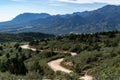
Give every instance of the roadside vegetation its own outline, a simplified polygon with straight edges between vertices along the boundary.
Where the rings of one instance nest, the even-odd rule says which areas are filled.
[[[51,79],[51,77],[52,79],[54,75],[55,77],[55,73],[48,67],[47,62],[48,62],[55,59],[60,58],[67,56],[69,56],[69,54],[67,53],[61,53],[50,51],[41,51],[43,52],[36,50],[38,51],[35,51],[24,49],[21,48],[20,45],[27,44],[27,43],[23,42],[25,43],[20,42],[22,43],[12,42],[8,42],[4,43],[0,43],[0,71],[1,72],[0,77],[2,77],[4,79],[15,79],[13,80],[20,79],[38,79],[46,77]]]
[[[77,56],[73,57],[70,56],[65,58],[61,65],[68,68],[72,70],[78,75],[82,75],[86,72],[90,75],[95,76],[93,77],[97,80],[119,80],[120,78],[120,63],[119,65],[120,59],[120,32],[116,31],[112,31],[114,32],[104,32],[92,34],[72,34],[60,36],[53,39],[50,39],[30,42],[29,44],[32,46],[37,47],[35,48],[40,49],[47,50],[60,51],[77,52],[78,54]]]
[[[0,77],[4,79],[14,79],[12,80],[19,79],[53,79],[72,80],[76,80],[86,73],[87,72],[88,74],[93,76],[95,80],[119,80],[120,78],[120,63],[119,65],[120,59],[120,32],[116,31],[112,31],[114,32],[104,32],[92,34],[69,34],[56,37],[52,38],[48,38],[44,39],[36,40],[29,42],[10,42],[0,43]],[[73,73],[69,74],[64,73],[59,71],[55,73],[47,64],[48,62],[52,60],[58,59],[61,58],[65,58],[61,65],[73,71]],[[32,47],[36,49],[36,51],[34,51],[27,49],[22,49],[20,46],[25,44],[29,44],[31,48]],[[70,52],[76,52],[78,55],[70,57]]]

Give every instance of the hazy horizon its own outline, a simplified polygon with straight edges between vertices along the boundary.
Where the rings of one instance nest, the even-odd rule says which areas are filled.
[[[30,0],[32,1],[26,0],[1,0],[0,3],[0,11],[1,9],[0,14],[1,12],[0,17],[0,22],[5,21],[11,20],[12,19],[16,16],[23,13],[48,13],[52,15],[61,14],[70,14],[74,12],[90,11],[93,10],[100,8],[108,4],[115,4],[116,6],[117,2],[120,3],[120,1],[108,0],[105,1],[101,0],[93,0],[95,1],[91,0],[45,0],[47,1],[43,0]]]

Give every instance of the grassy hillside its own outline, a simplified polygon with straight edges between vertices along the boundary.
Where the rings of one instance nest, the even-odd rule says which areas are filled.
[[[12,42],[0,43],[0,73],[1,71],[0,76],[1,77],[4,79],[41,79],[46,78],[53,79],[72,80],[76,80],[86,72],[91,75],[96,79],[94,80],[119,80],[120,78],[120,63],[119,65],[120,59],[120,32],[114,31],[116,32],[106,32],[91,34],[71,34],[60,36],[54,38],[48,39],[42,39],[29,42],[29,45],[37,49],[36,51],[27,50],[20,48],[20,45],[27,44],[27,42],[22,42],[16,43],[18,42]],[[63,66],[74,71],[71,75],[60,72],[54,73],[51,69],[47,64],[47,62],[56,59],[61,58],[63,57],[65,58],[63,62],[60,64]],[[70,56],[69,52],[76,52],[79,54],[73,57]],[[67,65],[67,64],[65,64],[69,62],[73,65]],[[64,53],[61,51],[66,51],[69,53]]]
[[[7,43],[0,43],[0,76],[1,78],[6,80],[11,79],[9,80],[26,79],[28,80],[33,79],[40,79],[45,77],[50,78],[55,77],[55,73],[48,67],[47,62],[55,59],[67,56],[69,56],[69,54],[58,53],[50,51],[34,51],[27,49],[29,50],[27,50],[20,48],[20,45],[26,44],[28,43],[22,43],[24,42],[19,43],[13,42],[9,42]]]
[[[77,75],[81,75],[85,73],[82,72],[87,71],[89,75],[90,74],[95,77],[96,80],[119,80],[120,78],[120,63],[119,65],[120,59],[120,32],[114,31],[116,32],[107,32],[91,34],[85,34],[77,35],[73,34],[62,36],[57,37],[53,39],[43,40],[30,42],[30,45],[36,47],[38,49],[48,50],[59,51],[64,51],[77,52],[78,54],[77,56],[73,57],[66,57],[64,61],[63,63],[62,61],[62,65],[74,71]],[[70,66],[65,64],[66,62],[70,62],[74,65],[72,66]]]

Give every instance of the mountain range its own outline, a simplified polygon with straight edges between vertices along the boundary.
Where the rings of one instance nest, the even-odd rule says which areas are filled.
[[[8,32],[12,33],[27,32],[40,32],[52,34],[60,34],[77,33],[91,33],[107,31],[113,31],[120,30],[120,6],[114,5],[107,5],[103,7],[96,10],[90,11],[78,12],[72,13],[74,14],[57,15],[52,15],[45,13],[36,14],[34,13],[24,13],[17,16],[15,18],[10,21],[2,22],[0,22],[0,32]]]

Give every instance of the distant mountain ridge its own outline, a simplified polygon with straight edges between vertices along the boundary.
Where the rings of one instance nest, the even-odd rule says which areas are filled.
[[[41,14],[35,13],[22,13],[24,14],[20,14],[10,21],[2,22],[1,21],[0,26],[2,24],[3,25],[7,25],[5,24],[9,25],[20,24],[26,23],[33,20],[40,19],[40,18],[43,19],[48,17],[52,15],[45,13],[39,13]]]
[[[43,19],[51,16],[49,15],[51,14],[43,13],[39,14],[35,13],[37,14],[33,13],[23,13],[25,14],[21,14],[15,17],[12,21],[20,22],[23,23],[28,22],[32,20],[41,19],[39,18]]]
[[[105,6],[96,10],[90,11],[80,12],[76,12],[72,14],[60,15],[50,15],[46,13],[39,14],[27,13],[21,14],[16,17],[12,20],[8,22],[6,22],[0,23],[0,31],[3,32],[12,32],[16,33],[21,32],[40,32],[56,34],[61,34],[74,33],[91,33],[107,31],[111,31],[120,30],[120,6],[110,5],[106,5],[108,6]]]

